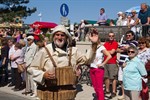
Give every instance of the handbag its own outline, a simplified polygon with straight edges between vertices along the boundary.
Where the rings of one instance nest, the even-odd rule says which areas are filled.
[[[18,64],[16,61],[15,63],[17,64],[18,70],[19,73],[23,73],[25,71],[25,67],[24,63],[22,64]]]
[[[142,89],[140,94],[142,99],[143,100],[149,100],[149,96],[148,87],[146,83],[145,83],[143,79],[142,80]]]

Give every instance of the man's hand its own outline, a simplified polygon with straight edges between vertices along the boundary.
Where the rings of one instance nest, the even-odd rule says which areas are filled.
[[[126,67],[127,64],[124,62],[122,66],[124,67],[122,68]]]
[[[45,79],[49,80],[50,79],[54,79],[55,77],[55,72],[51,73],[48,71],[46,71],[43,76]]]
[[[125,47],[126,51],[130,46],[128,45],[126,45]]]
[[[2,61],[2,65],[5,65],[5,61]]]

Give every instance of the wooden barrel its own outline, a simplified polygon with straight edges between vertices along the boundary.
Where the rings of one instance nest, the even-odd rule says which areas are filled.
[[[47,87],[56,86],[68,85],[72,85],[76,84],[76,77],[75,72],[74,72],[72,67],[68,66],[66,67],[57,67],[56,70],[56,78],[54,79],[46,80],[45,83]]]
[[[69,90],[65,89],[63,90],[52,91],[46,90],[37,90],[37,95],[40,99],[41,100],[74,100],[76,96],[77,91],[75,89],[73,90]]]

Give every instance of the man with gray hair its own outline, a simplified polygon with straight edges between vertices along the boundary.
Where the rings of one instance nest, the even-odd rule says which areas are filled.
[[[35,93],[34,94],[36,87],[34,84],[33,78],[32,77],[32,73],[29,69],[31,66],[31,64],[35,55],[35,54],[37,51],[37,47],[35,43],[34,42],[34,37],[30,35],[30,36],[27,37],[27,43],[28,45],[26,49],[25,54],[24,60],[26,69],[26,87],[25,92],[22,93],[25,94],[31,93],[31,95],[32,97]]]
[[[146,3],[142,3],[141,5],[141,9],[138,15],[138,19],[135,21],[138,23],[140,19],[141,24],[143,25],[142,28],[142,36],[145,37],[148,35],[149,37],[150,35],[150,33],[147,31],[150,30],[149,28],[150,26],[150,8]]]
[[[94,54],[93,50],[88,51],[86,55],[84,55],[80,52],[79,51],[76,47],[72,47],[72,39],[70,34],[66,28],[62,25],[59,25],[55,27],[52,33],[53,35],[53,42],[47,45],[46,46],[46,47],[39,51],[36,55],[31,65],[31,69],[33,73],[33,77],[34,81],[42,85],[43,89],[44,87],[45,82],[51,79],[55,79],[55,68],[62,68],[66,66],[70,66],[74,68],[72,69],[76,69],[76,66],[79,65],[86,64],[90,62],[92,57]],[[98,40],[98,36],[91,36],[90,39],[94,45]],[[68,71],[66,73],[70,75]],[[71,100],[75,98],[73,96],[73,98]],[[71,87],[72,89],[72,84]],[[65,74],[64,72],[63,74]],[[67,98],[66,100],[68,100]],[[70,88],[70,85],[69,86]]]

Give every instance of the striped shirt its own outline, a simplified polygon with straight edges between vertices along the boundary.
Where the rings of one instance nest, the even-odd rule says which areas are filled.
[[[136,40],[133,40],[129,41],[123,41],[121,45],[119,45],[119,49],[120,48],[124,46],[128,45],[132,46],[130,45],[137,47],[138,46],[138,42]],[[125,60],[128,56],[127,51],[120,53],[119,65],[122,65],[125,61]]]

